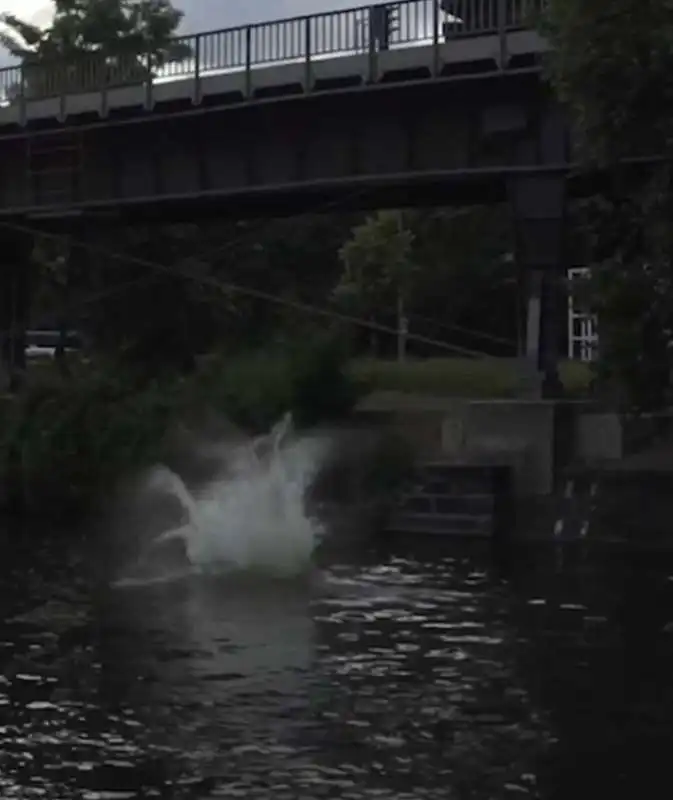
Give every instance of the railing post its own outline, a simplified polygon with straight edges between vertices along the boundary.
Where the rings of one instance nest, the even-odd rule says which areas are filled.
[[[499,70],[506,70],[509,60],[507,34],[507,4],[508,0],[496,0],[497,4],[498,26],[499,48]]]
[[[247,99],[250,99],[252,95],[252,26],[248,25],[245,30],[245,46],[246,50],[245,59],[245,95]]]
[[[20,69],[19,94],[19,123],[23,128],[27,123],[27,110],[26,87],[26,73],[25,64],[22,62]]]
[[[433,76],[438,78],[440,70],[439,44],[440,44],[439,28],[440,22],[440,0],[433,0],[432,13],[433,35]]]
[[[108,92],[107,70],[106,63],[104,58],[99,58],[94,62],[96,71],[97,79],[96,83],[99,85],[101,95],[99,111],[101,118],[107,118],[109,113]]]
[[[304,88],[305,92],[309,92],[313,89],[312,78],[312,48],[311,17],[306,15],[305,20],[305,83]]]
[[[201,48],[201,35],[199,34],[195,36],[194,53],[193,52],[194,63],[194,81],[192,99],[193,105],[198,105],[202,102],[201,85],[201,74],[200,70]]]
[[[146,82],[145,105],[145,110],[151,111],[153,107],[153,80],[152,59],[152,55],[150,51],[147,51],[146,56],[147,79]]]
[[[67,101],[66,82],[65,78],[68,73],[66,68],[66,71],[62,73],[62,80],[60,81],[59,106],[57,117],[59,122],[64,122],[66,117],[67,107]]]
[[[376,13],[375,6],[369,5],[367,12],[368,48],[369,70],[369,83],[375,83],[378,77],[377,62],[377,39],[375,33],[375,26],[374,22]]]

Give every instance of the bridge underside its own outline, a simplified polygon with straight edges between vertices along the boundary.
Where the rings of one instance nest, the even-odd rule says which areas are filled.
[[[567,138],[560,110],[551,103],[536,71],[395,84],[221,108],[211,106],[171,115],[146,114],[130,120],[84,125],[70,124],[41,131],[30,130],[0,140],[0,218],[95,216],[114,218],[197,218],[204,215],[264,215],[391,205],[443,205],[499,202],[506,199],[508,182],[513,176],[534,171],[564,171],[568,162]]]
[[[389,84],[218,107],[214,104],[170,114],[146,113],[130,119],[27,130],[0,138],[0,226],[10,238],[13,223],[26,231],[47,227],[71,233],[93,232],[100,224],[199,219],[206,215],[244,217],[330,212],[355,208],[510,203],[517,240],[517,266],[531,276],[528,335],[530,360],[545,373],[550,392],[555,390],[560,277],[565,263],[563,237],[570,154],[566,123],[535,69]]]

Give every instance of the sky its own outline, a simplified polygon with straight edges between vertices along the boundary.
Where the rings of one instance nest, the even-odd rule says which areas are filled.
[[[360,5],[368,5],[368,0],[174,0],[174,5],[185,12],[181,32],[188,34],[268,20],[290,17],[333,9],[350,8]],[[44,0],[0,0],[0,13],[5,12],[15,13],[23,19],[43,26],[49,23],[51,3]],[[11,60],[6,52],[0,49],[0,66],[11,63]]]

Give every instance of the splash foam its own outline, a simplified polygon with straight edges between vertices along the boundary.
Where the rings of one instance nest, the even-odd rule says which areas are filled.
[[[178,475],[165,467],[158,467],[150,474],[149,485],[177,499],[182,507],[185,523],[166,531],[153,540],[140,561],[146,566],[157,560],[163,546],[176,541],[183,543],[188,564],[185,573],[213,573],[251,572],[279,578],[291,578],[306,573],[311,567],[313,553],[323,531],[319,523],[307,514],[305,496],[328,452],[328,443],[325,439],[295,436],[290,415],[286,415],[268,434],[236,448],[222,450],[224,478],[217,479],[199,494],[192,494]],[[157,574],[146,580],[130,577],[117,583],[123,585],[156,582]]]

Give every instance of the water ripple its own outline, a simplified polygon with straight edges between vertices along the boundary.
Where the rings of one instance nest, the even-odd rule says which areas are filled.
[[[589,787],[599,775],[614,788],[623,777],[598,756],[598,744],[627,763],[623,745],[633,713],[624,704],[624,684],[619,671],[625,653],[618,595],[608,586],[609,570],[551,572],[543,564],[504,580],[481,554],[431,559],[390,556],[375,564],[355,562],[334,565],[313,588],[258,584],[232,588],[214,580],[148,590],[139,606],[137,593],[116,593],[71,616],[30,589],[39,614],[23,608],[0,628],[0,761],[0,796],[8,798],[175,798],[236,797],[389,799],[555,797],[563,785],[567,796],[595,796],[570,777],[578,760]],[[638,694],[637,717],[648,724],[640,735],[668,742],[665,719],[673,708],[673,691],[667,689],[673,652],[657,633],[637,640],[654,654]],[[660,585],[653,579],[642,590]]]

